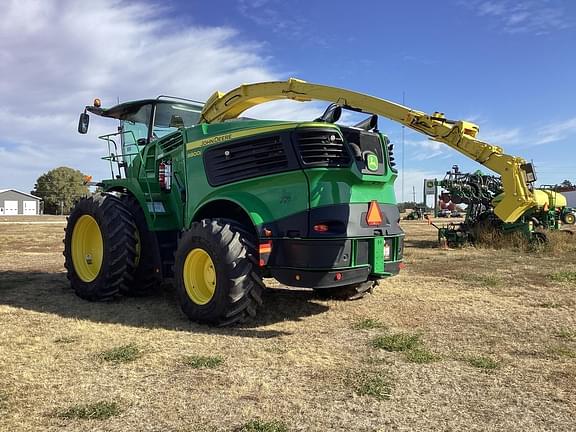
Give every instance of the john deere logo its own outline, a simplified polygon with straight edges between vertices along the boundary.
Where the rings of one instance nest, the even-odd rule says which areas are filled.
[[[433,188],[434,186],[434,182],[432,181],[428,181],[427,184],[427,188]]]
[[[371,171],[377,171],[379,163],[378,158],[375,154],[368,154],[366,158],[366,160],[367,168]]]

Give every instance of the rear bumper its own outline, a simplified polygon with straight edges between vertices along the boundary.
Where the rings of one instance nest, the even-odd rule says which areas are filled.
[[[348,238],[319,240],[315,239],[271,239],[271,254],[267,257],[265,267],[273,278],[286,285],[302,287],[319,288],[335,287],[364,282],[398,274],[403,256],[403,235],[381,236],[363,238]],[[389,256],[385,256],[384,249],[385,245],[390,251]]]
[[[370,267],[363,267],[350,269],[325,271],[319,271],[296,269],[272,269],[271,274],[276,280],[285,285],[300,287],[317,288],[326,288],[335,287],[364,282],[368,280],[370,273]]]

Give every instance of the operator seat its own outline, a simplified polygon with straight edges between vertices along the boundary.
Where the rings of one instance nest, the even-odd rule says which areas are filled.
[[[177,115],[172,115],[171,118],[169,126],[171,127],[180,129],[185,127],[184,121],[183,120],[181,116]]]

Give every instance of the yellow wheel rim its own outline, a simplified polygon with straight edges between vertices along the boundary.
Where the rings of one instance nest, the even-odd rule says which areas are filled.
[[[91,282],[95,280],[99,273],[102,265],[103,257],[103,240],[101,232],[97,222],[91,215],[83,215],[77,221],[73,230],[71,242],[71,252],[74,268],[79,278],[85,282]]]
[[[574,224],[575,222],[575,216],[572,214],[568,214],[565,216],[565,220],[567,224]]]
[[[216,273],[213,262],[209,254],[204,249],[196,248],[189,252],[185,260],[183,268],[183,278],[186,291],[190,299],[195,303],[199,305],[203,305],[209,302],[214,295],[216,286]]]

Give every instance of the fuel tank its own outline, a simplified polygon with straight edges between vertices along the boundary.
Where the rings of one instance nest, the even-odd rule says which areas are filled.
[[[544,207],[547,203],[550,208],[563,208],[567,206],[567,201],[565,196],[560,193],[549,190],[536,189],[534,191],[534,195],[538,205],[538,207]]]

